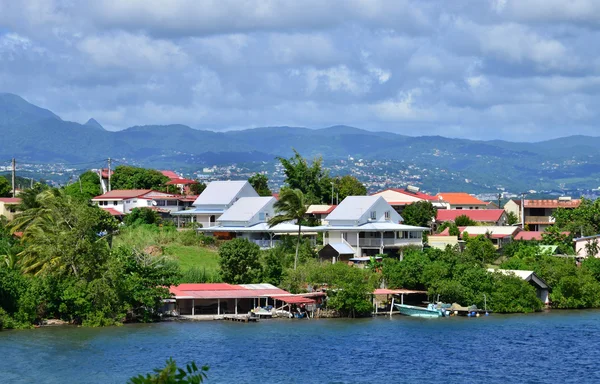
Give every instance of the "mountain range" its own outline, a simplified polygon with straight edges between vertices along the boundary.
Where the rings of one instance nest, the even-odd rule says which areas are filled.
[[[297,127],[269,127],[223,132],[194,129],[184,125],[157,125],[135,126],[116,132],[106,130],[92,117],[84,125],[63,120],[51,111],[36,106],[13,94],[0,93],[0,159],[18,158],[22,162],[82,162],[108,158],[123,158],[157,168],[163,164],[187,166],[238,162],[271,161],[278,156],[290,156],[293,147],[306,157],[321,156],[326,160],[354,158],[400,161],[423,168],[451,171],[458,178],[475,180],[490,187],[510,183],[539,188],[596,188],[600,183],[600,137],[574,136],[532,143],[503,141],[479,141],[431,136],[408,136],[385,132],[374,132],[346,126],[336,126],[320,129],[312,129]]]

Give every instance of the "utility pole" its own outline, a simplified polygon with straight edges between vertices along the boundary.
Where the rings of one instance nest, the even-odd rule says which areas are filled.
[[[500,193],[498,193],[498,208],[502,208],[501,205],[501,200],[502,194]]]
[[[521,229],[524,230],[525,228],[525,218],[524,214],[525,208],[524,206],[525,200],[524,198],[526,194],[524,191],[522,194],[521,192]]]
[[[108,161],[108,190],[110,193],[111,189],[111,159],[109,156]]]
[[[331,182],[332,189],[331,196],[331,205],[334,205],[334,184],[335,183]]]
[[[15,158],[12,158],[12,196],[13,198],[16,197],[16,162]]]

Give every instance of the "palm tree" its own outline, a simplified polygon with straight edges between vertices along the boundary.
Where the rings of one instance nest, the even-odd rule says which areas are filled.
[[[307,209],[303,192],[298,189],[283,189],[279,196],[279,200],[274,204],[275,212],[278,214],[268,221],[269,226],[271,227],[281,223],[295,220],[298,225],[298,233],[295,256],[294,263],[294,270],[296,270],[297,266],[299,247],[301,240],[301,222],[306,213]]]

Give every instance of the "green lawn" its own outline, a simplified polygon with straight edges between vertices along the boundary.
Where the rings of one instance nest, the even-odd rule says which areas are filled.
[[[209,248],[194,246],[173,245],[165,246],[165,254],[170,256],[177,260],[183,271],[188,270],[193,267],[206,268],[207,271],[218,271],[218,255],[217,251]]]

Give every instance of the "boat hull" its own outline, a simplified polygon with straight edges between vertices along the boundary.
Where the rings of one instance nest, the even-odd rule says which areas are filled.
[[[441,311],[436,309],[431,309],[420,307],[408,305],[400,304],[395,304],[396,309],[403,315],[414,317],[435,318],[442,317],[443,315]]]

